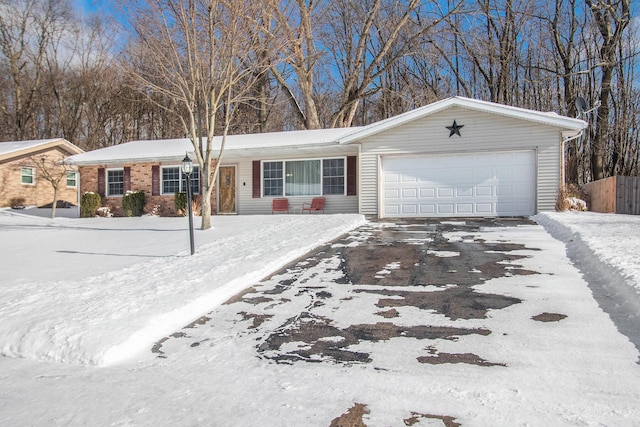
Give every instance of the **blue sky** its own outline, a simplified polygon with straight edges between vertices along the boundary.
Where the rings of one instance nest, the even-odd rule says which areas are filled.
[[[114,8],[113,2],[108,0],[74,0],[73,3],[75,8],[85,14],[89,14],[98,12],[109,13],[113,12]]]

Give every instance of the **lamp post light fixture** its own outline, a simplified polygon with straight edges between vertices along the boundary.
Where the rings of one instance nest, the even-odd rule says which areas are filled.
[[[186,178],[186,182],[187,204],[189,221],[190,243],[190,252],[192,256],[195,252],[194,245],[194,231],[193,224],[192,205],[191,188],[190,177],[194,169],[192,160],[189,157],[187,152],[185,157],[182,161],[181,169]]]

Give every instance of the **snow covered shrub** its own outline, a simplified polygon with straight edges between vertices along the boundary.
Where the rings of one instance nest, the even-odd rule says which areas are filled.
[[[113,217],[113,213],[111,212],[109,207],[99,207],[97,210],[96,215],[102,217],[109,218]]]
[[[587,205],[585,201],[581,199],[574,197],[570,197],[566,199],[568,203],[569,207],[570,210],[585,211],[587,210]]]
[[[199,195],[196,195],[192,197],[192,209],[193,215],[198,216],[202,215],[201,214],[201,206],[200,199]]]
[[[177,214],[182,216],[186,216],[188,212],[187,207],[187,194],[184,192],[176,192],[174,198],[174,203],[176,210]],[[201,210],[201,206],[200,199],[198,195],[192,195],[192,211],[194,216],[200,216]]]
[[[556,204],[556,210],[559,211],[575,210],[580,211],[587,211],[587,202],[583,199],[587,198],[585,194],[578,186],[571,184],[567,186],[561,186],[559,189]]]
[[[101,197],[99,194],[92,192],[87,192],[82,195],[80,210],[80,217],[85,218],[94,217],[96,214],[102,203]]]
[[[155,204],[151,210],[146,214],[143,216],[160,216],[160,211],[161,205],[157,204]]]
[[[135,216],[140,216],[144,213],[145,199],[145,195],[144,191],[127,191],[123,197],[122,204],[123,209],[125,213],[128,217]]]

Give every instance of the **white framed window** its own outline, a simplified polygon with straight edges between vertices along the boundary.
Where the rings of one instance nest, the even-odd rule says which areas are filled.
[[[21,183],[27,185],[35,185],[35,169],[30,167],[22,167],[21,170]]]
[[[186,179],[183,174],[180,166],[163,166],[161,169],[161,194],[166,195],[172,195],[178,192],[186,192]],[[192,194],[199,194],[200,184],[200,179],[199,166],[194,166],[194,169],[191,175],[190,180]]]
[[[119,168],[117,169],[107,169],[106,174],[107,197],[118,196],[124,196],[124,168]]]
[[[312,159],[296,160],[262,161],[262,178],[263,196],[272,196],[276,197],[289,196],[314,196],[338,194],[344,196],[346,187],[345,172],[346,158],[332,158],[328,159]]]
[[[66,186],[69,187],[73,187],[73,188],[77,187],[77,176],[75,171],[67,171],[66,174]]]

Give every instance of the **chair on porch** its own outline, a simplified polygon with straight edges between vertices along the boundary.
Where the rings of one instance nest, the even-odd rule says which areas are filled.
[[[289,203],[287,198],[274,198],[272,201],[272,214],[275,212],[284,212],[289,213]]]
[[[323,197],[317,197],[312,199],[311,203],[308,203],[304,202],[302,206],[302,213],[306,212],[304,211],[309,211],[309,213],[314,212],[322,211],[323,214],[324,212],[325,198]]]

